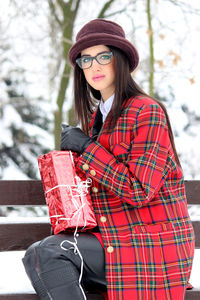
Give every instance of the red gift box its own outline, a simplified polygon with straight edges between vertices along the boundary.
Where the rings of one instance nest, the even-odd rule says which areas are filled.
[[[47,206],[48,204],[50,220],[55,235],[56,234],[67,229],[75,230],[76,229],[84,231],[84,230],[91,229],[97,226],[96,220],[89,191],[90,181],[81,179],[78,175],[75,170],[73,155],[71,151],[50,151],[49,153],[42,155],[38,158],[38,163],[45,195]]]

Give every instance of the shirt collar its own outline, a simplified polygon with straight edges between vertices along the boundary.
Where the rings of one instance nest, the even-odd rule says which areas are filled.
[[[114,97],[114,93],[112,96],[108,98],[105,102],[101,99],[99,109],[100,107],[100,110],[102,114],[103,122],[104,122],[107,116],[111,109],[113,103]]]

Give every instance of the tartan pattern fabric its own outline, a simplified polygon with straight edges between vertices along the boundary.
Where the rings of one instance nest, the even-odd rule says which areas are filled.
[[[171,145],[165,116],[163,111],[155,101],[145,96],[128,99],[113,131],[108,134],[105,129],[109,121],[109,115],[104,123],[96,141],[89,145],[76,164],[77,171],[85,174],[92,179],[91,194],[98,223],[104,242],[106,261],[106,274],[109,300],[130,300],[134,299],[141,300],[183,300],[192,265],[194,250],[194,233],[188,213],[182,171],[176,163]],[[92,128],[95,118],[95,113],[91,122],[91,136]]]

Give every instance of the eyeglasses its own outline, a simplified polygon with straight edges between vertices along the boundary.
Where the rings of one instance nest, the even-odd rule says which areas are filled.
[[[110,52],[105,51],[105,52],[100,53],[93,57],[89,56],[83,56],[77,59],[76,58],[76,62],[81,69],[87,69],[91,67],[94,59],[100,64],[102,65],[106,65],[110,63],[112,59],[113,54]]]

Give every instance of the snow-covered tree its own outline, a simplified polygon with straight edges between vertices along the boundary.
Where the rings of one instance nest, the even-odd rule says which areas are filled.
[[[19,93],[20,82],[11,80],[10,78],[4,78],[3,82],[4,84],[4,99],[0,94],[1,101],[3,104],[1,107],[1,118],[0,125],[1,129],[0,142],[0,159],[1,169],[0,178],[5,179],[19,179],[38,178],[38,174],[37,157],[42,154],[47,152],[53,148],[53,139],[51,121],[52,123],[51,116],[50,105],[43,99],[32,99],[22,93]]]

